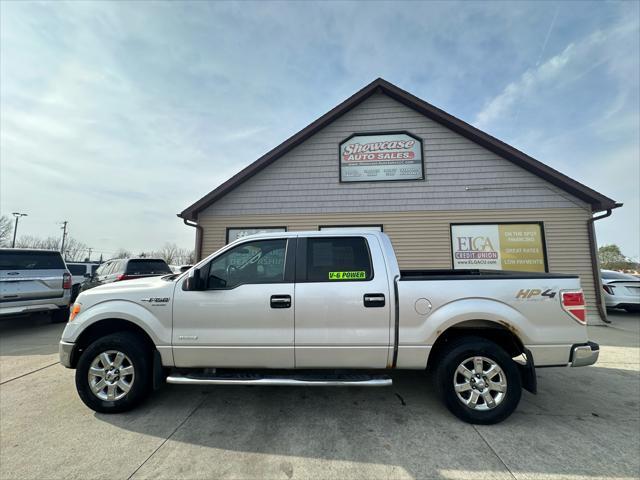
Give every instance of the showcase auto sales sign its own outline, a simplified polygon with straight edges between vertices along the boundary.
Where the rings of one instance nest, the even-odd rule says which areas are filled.
[[[421,140],[407,133],[390,133],[388,134],[371,134],[353,135],[341,143],[339,151],[340,159],[340,181],[345,182],[407,180],[424,179],[423,168],[422,145]]]

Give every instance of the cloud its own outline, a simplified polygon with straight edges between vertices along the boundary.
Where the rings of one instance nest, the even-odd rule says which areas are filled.
[[[587,171],[599,171],[597,152],[633,152],[630,132],[636,122],[637,88],[637,5],[594,4],[588,9],[520,2],[505,10],[503,3],[375,2],[363,7],[361,3],[192,2],[187,5],[173,2],[3,2],[0,23],[0,210],[28,210],[29,218],[20,224],[23,233],[45,236],[58,233],[58,220],[69,219],[73,235],[95,248],[113,252],[121,246],[132,250],[156,248],[166,240],[193,246],[194,230],[183,226],[175,214],[375,78],[381,76],[464,119],[471,119],[544,161],[571,174],[571,160],[582,159]],[[627,196],[627,189],[604,175],[597,188]],[[535,68],[543,43],[552,55]],[[622,166],[634,160],[625,154]]]

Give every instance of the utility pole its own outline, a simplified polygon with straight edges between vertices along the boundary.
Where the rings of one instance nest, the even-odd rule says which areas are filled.
[[[92,249],[90,246],[88,249],[88,261],[90,261],[90,260]]]
[[[67,227],[68,221],[64,220],[62,223],[63,226],[61,228],[63,231],[61,248],[60,250],[64,258],[66,257],[64,252],[64,248],[67,234]]]
[[[12,248],[15,248],[15,244],[16,240],[19,218],[24,216],[28,216],[26,213],[14,212],[12,214],[15,218],[15,222],[13,235]]]

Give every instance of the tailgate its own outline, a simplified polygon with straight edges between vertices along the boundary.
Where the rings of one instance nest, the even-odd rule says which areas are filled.
[[[60,298],[64,294],[62,272],[61,270],[22,270],[18,271],[4,270],[0,270],[0,302],[22,301],[55,298]]]

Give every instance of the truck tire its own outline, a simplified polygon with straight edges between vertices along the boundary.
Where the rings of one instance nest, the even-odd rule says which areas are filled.
[[[436,381],[439,393],[448,409],[456,416],[467,423],[488,425],[503,421],[515,410],[519,403],[522,391],[520,372],[515,362],[499,345],[483,338],[470,336],[454,340],[449,347],[439,358],[436,374]]]
[[[151,390],[152,384],[152,369],[151,352],[140,337],[130,332],[119,332],[98,339],[87,347],[78,360],[75,377],[76,388],[81,399],[88,407],[97,412],[104,413],[117,413],[131,410],[145,400]]]
[[[51,314],[51,322],[54,323],[66,323],[68,320],[70,314],[70,310],[69,307],[64,307],[66,308],[61,308],[53,311]]]

